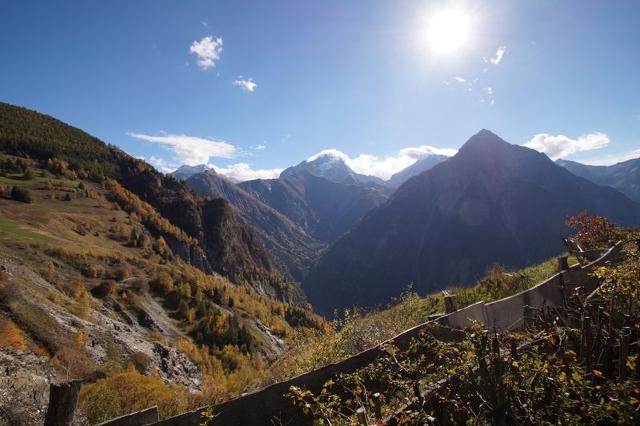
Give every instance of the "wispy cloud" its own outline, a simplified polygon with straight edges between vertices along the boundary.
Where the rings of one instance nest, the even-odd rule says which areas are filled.
[[[575,153],[580,152],[603,148],[609,144],[610,140],[606,134],[599,132],[592,132],[574,139],[561,134],[557,135],[551,135],[544,133],[537,134],[528,142],[523,145],[546,154],[552,159],[556,159],[568,156]]]
[[[368,154],[361,154],[356,157],[352,158],[346,154],[336,149],[328,149],[321,151],[308,159],[308,161],[312,161],[323,155],[329,155],[342,160],[353,170],[357,173],[371,176],[375,176],[385,180],[389,179],[392,175],[404,169],[419,160],[432,155],[440,155],[451,156],[456,154],[457,150],[453,149],[432,147],[434,146],[423,145],[423,146],[405,148],[400,150],[397,155],[382,158]]]
[[[198,41],[193,41],[190,47],[190,53],[193,53],[197,55],[197,65],[204,70],[214,67],[222,52],[223,40],[219,37],[207,36]]]
[[[263,150],[267,148],[267,145],[265,144],[257,144],[259,145],[254,145],[249,148],[251,148],[255,150]]]
[[[239,78],[233,81],[233,85],[240,87],[241,89],[245,91],[252,92],[257,88],[257,85],[252,78],[246,79],[241,78],[243,77],[239,77]]]
[[[157,136],[132,132],[126,133],[131,137],[148,142],[164,145],[168,147],[172,152],[174,156],[173,161],[179,164],[195,165],[208,163],[210,157],[225,158],[232,158],[236,151],[235,146],[227,142],[204,138],[184,135],[164,134]]]
[[[277,178],[284,169],[280,168],[268,169],[252,169],[250,165],[246,163],[235,163],[237,164],[232,164],[225,167],[219,167],[209,163],[209,166],[213,167],[216,172],[223,175],[236,182],[258,179],[268,179]]]
[[[466,79],[463,78],[458,76],[455,76],[454,78],[457,82],[462,83],[466,82]]]
[[[506,51],[506,46],[499,46],[495,54],[489,61],[494,65],[498,65],[502,60]]]

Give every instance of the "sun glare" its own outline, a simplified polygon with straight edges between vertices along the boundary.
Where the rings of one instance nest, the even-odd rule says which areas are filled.
[[[460,10],[452,9],[454,10],[447,10],[434,13],[428,17],[425,32],[426,41],[430,47],[434,52],[444,54],[453,52],[461,49],[468,43],[471,26],[471,20],[469,16]]]

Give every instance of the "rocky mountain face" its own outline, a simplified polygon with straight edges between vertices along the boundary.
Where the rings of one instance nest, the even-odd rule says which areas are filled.
[[[419,293],[433,292],[448,285],[469,284],[495,262],[518,268],[536,262],[562,251],[561,239],[568,231],[564,224],[565,218],[582,210],[606,216],[618,224],[640,224],[640,206],[613,188],[602,187],[572,174],[536,151],[507,143],[491,132],[484,130],[469,139],[456,155],[404,183],[388,201],[366,215],[358,225],[332,245],[302,284],[310,300],[319,311],[329,314],[335,307],[368,306],[384,303],[399,295],[411,282]]]
[[[201,197],[217,198],[225,199],[241,219],[252,227],[255,234],[270,255],[274,265],[281,271],[296,281],[300,281],[308,269],[314,264],[325,245],[309,235],[298,225],[276,210],[266,204],[226,178],[211,170],[206,172],[193,175],[185,181],[188,187]]]
[[[448,156],[433,154],[419,160],[410,166],[391,176],[392,177],[383,184],[391,188],[397,188],[410,178],[430,169],[436,165],[449,158]]]
[[[609,166],[595,166],[585,165],[577,162],[561,159],[556,161],[557,164],[565,168],[575,175],[582,177],[600,185],[609,186],[615,188],[636,202],[640,202],[640,158],[622,162]]]
[[[332,242],[353,227],[368,211],[384,202],[387,198],[387,190],[374,183],[361,183],[354,181],[353,175],[325,171],[324,175],[331,176],[331,180],[309,169],[311,163],[302,164],[284,171],[278,179],[248,181],[240,183],[240,187],[291,220],[313,237],[323,242]]]

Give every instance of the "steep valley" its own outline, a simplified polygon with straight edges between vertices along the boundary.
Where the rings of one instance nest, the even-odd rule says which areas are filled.
[[[163,177],[143,163],[114,150],[93,176],[73,160],[83,142],[76,142],[67,150],[50,141],[47,148],[68,161],[51,156],[47,160],[30,157],[36,152],[23,135],[21,145],[10,145],[16,120],[14,107],[3,106],[0,130],[0,254],[0,347],[3,355],[0,364],[6,366],[0,383],[13,383],[12,393],[0,392],[0,423],[26,418],[29,423],[42,423],[49,384],[74,379],[85,380],[78,418],[93,423],[123,414],[131,407],[123,402],[117,408],[91,406],[93,399],[114,391],[104,387],[127,384],[140,392],[173,392],[179,399],[170,406],[163,406],[163,417],[200,404],[233,396],[254,386],[266,372],[268,365],[288,348],[295,334],[304,329],[324,329],[325,322],[305,307],[298,290],[275,269],[250,230],[221,199],[200,200],[174,180]],[[57,123],[66,135],[53,131],[58,138],[73,142],[73,130]],[[97,176],[107,169],[113,178]],[[24,380],[32,370],[34,380]],[[35,394],[37,402],[25,404]]]

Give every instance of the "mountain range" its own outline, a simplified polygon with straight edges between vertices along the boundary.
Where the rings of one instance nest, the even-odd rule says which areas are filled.
[[[633,159],[607,166],[596,166],[586,165],[572,161],[559,159],[556,163],[565,168],[575,175],[582,177],[600,185],[614,187],[636,202],[640,202],[640,159]]]
[[[300,283],[315,265],[324,249],[356,225],[366,213],[384,202],[395,187],[411,177],[434,166],[449,157],[438,155],[432,155],[418,161],[386,182],[378,178],[355,173],[347,164],[342,154],[332,150],[328,150],[283,171],[277,179],[262,179],[237,183],[217,173],[208,165],[182,166],[171,174],[181,180],[200,197],[221,198],[226,200],[244,222],[252,226],[254,233],[269,253],[272,263],[287,276]]]
[[[263,202],[228,179],[212,170],[193,174],[184,183],[201,197],[218,198],[227,200],[239,217],[246,223],[251,225],[257,237],[269,253],[271,258],[278,269],[297,281],[301,281],[304,274],[316,261],[318,254],[326,245],[308,234],[297,224],[278,211]]]
[[[262,179],[235,183],[205,166],[182,167],[173,173],[175,177],[183,178],[186,185],[201,197],[223,198],[227,200],[244,222],[251,225],[263,246],[268,248],[271,258],[278,269],[294,280],[300,282],[317,261],[325,247],[350,229],[370,210],[385,201],[390,191],[379,179],[354,173],[342,159],[331,151],[283,171],[278,179]]]
[[[398,296],[410,283],[421,295],[451,285],[467,285],[496,263],[516,267],[531,264],[563,251],[561,240],[568,232],[563,220],[567,217],[585,209],[592,214],[604,215],[616,223],[628,225],[640,223],[640,206],[615,189],[595,184],[555,164],[545,154],[517,145],[511,145],[489,131],[483,130],[468,140],[455,156],[408,180],[386,202],[370,212],[349,232],[336,241],[324,254],[303,283],[303,288],[315,308],[326,314],[337,308],[383,304]]]
[[[248,283],[264,295],[300,304],[305,297],[294,282],[301,283],[307,297],[320,312],[353,305],[370,306],[387,302],[412,282],[421,294],[452,284],[468,285],[496,261],[512,268],[527,265],[562,251],[561,239],[568,232],[563,219],[582,210],[609,217],[614,222],[625,225],[639,223],[638,188],[639,159],[606,167],[588,166],[563,160],[554,163],[541,153],[506,142],[485,129],[469,139],[454,157],[431,155],[419,160],[387,181],[353,172],[340,152],[328,150],[283,171],[279,177],[234,183],[207,166],[183,166],[171,175],[162,175],[145,162],[53,118],[22,108],[0,103],[0,149],[6,153],[45,161],[55,158],[97,181],[111,181],[120,200],[137,199],[129,209],[140,213],[142,222],[155,238],[162,238],[176,256],[207,273],[219,273],[238,283]]]

